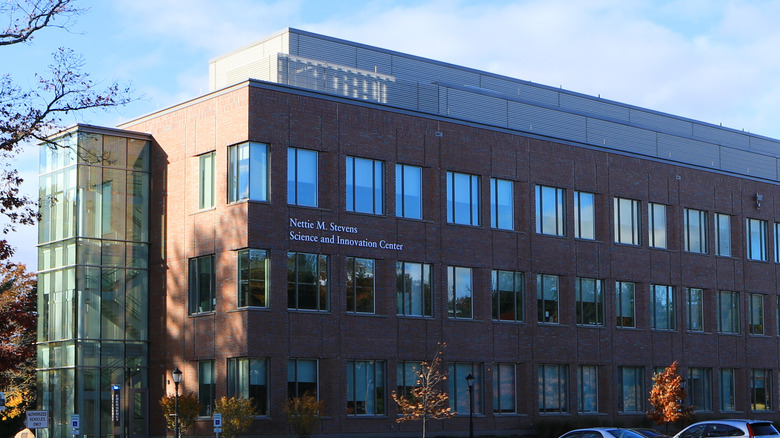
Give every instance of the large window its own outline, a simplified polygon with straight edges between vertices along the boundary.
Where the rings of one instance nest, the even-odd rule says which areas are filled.
[[[672,286],[662,285],[656,285],[654,284],[650,286],[651,300],[651,328],[661,330],[674,330],[676,327],[675,318],[676,314],[675,309],[674,290]]]
[[[493,412],[501,414],[516,413],[516,388],[515,377],[516,375],[515,364],[509,363],[496,363],[493,370]]]
[[[201,408],[199,415],[202,416],[211,416],[214,411],[216,382],[215,375],[215,362],[212,360],[198,361],[198,398]]]
[[[326,311],[329,309],[329,257],[325,255],[289,252],[287,262],[288,290],[288,308],[292,309]]]
[[[246,199],[260,201],[268,201],[269,197],[268,185],[269,173],[267,144],[248,142],[228,147],[228,203]]]
[[[537,304],[538,322],[547,323],[553,323],[557,324],[559,321],[559,277],[555,275],[543,274],[537,274]]]
[[[545,186],[537,185],[535,189],[536,193],[536,232],[540,234],[554,235],[561,236],[565,235],[565,193],[564,189]]]
[[[635,283],[629,282],[617,281],[615,286],[616,298],[616,327],[631,328],[636,327],[635,310]]]
[[[383,191],[384,184],[383,163],[382,161],[347,156],[346,159],[346,195],[347,211],[375,214],[382,214],[384,210]]]
[[[688,331],[701,332],[704,330],[703,325],[703,290],[698,288],[686,288],[686,328]]]
[[[594,194],[586,192],[574,191],[574,238],[594,240],[595,238],[595,217]]]
[[[764,296],[761,294],[750,294],[749,325],[749,333],[755,335],[764,335]]]
[[[513,212],[513,185],[512,181],[490,178],[490,184],[491,228],[512,230],[514,221]]]
[[[766,261],[767,259],[766,243],[767,221],[748,218],[746,220],[746,246],[748,260]]]
[[[466,377],[470,375],[474,378],[473,386],[474,408],[474,414],[481,414],[483,411],[483,381],[480,363],[475,363],[455,362],[449,364],[448,370],[449,404],[452,411],[459,415],[469,415],[470,409],[469,390]]]
[[[349,360],[347,364],[347,415],[383,415],[385,412],[385,406],[384,361],[363,361]]]
[[[726,412],[736,411],[735,398],[735,369],[726,368],[720,370],[720,379],[719,383],[720,397],[720,410]]]
[[[314,207],[318,206],[318,153],[314,151],[296,148],[288,148],[288,169],[287,188],[288,204],[295,205]]]
[[[400,396],[408,400],[413,400],[414,398],[411,391],[421,384],[420,378],[421,366],[421,362],[409,361],[398,361],[397,364],[396,389],[396,393]]]
[[[268,281],[268,262],[267,251],[263,250],[249,249],[238,251],[238,307],[268,307],[267,287]]]
[[[719,256],[731,256],[731,216],[726,214],[717,213],[714,215],[715,227],[715,246],[716,244],[715,253]]]
[[[472,300],[473,295],[472,280],[472,272],[471,268],[447,266],[448,280],[448,313],[450,318],[464,318],[469,319],[473,317]]]
[[[712,411],[712,370],[709,368],[690,368],[688,380],[687,391],[689,398],[689,403],[695,407],[697,411]]]
[[[396,164],[396,216],[399,217],[415,219],[422,219],[422,167],[400,164]]]
[[[214,255],[201,256],[203,257],[191,258],[189,261],[189,313],[192,314],[215,311],[216,297],[215,291],[216,285],[215,276]]]
[[[598,413],[598,367],[595,365],[580,365],[578,368],[578,412],[583,413]]]
[[[375,293],[375,261],[370,259],[351,257],[346,257],[347,271],[346,292],[347,300],[347,311],[361,313],[374,313]]]
[[[396,282],[397,314],[401,315],[420,316],[425,316],[429,317],[433,315],[432,304],[432,268],[430,264],[407,262],[396,262]]]
[[[644,403],[647,396],[644,389],[644,368],[640,367],[623,366],[618,368],[618,392],[619,412],[628,413],[644,413]]]
[[[588,278],[578,278],[575,279],[575,285],[577,324],[603,326],[604,324],[604,307],[603,280]]]
[[[447,222],[456,224],[480,226],[480,181],[478,176],[448,171],[446,175],[447,181]]]
[[[309,395],[318,398],[318,373],[317,360],[309,359],[288,359],[288,398],[301,397],[305,395]]]
[[[649,228],[649,246],[655,248],[667,248],[667,234],[666,211],[666,206],[662,204],[650,203],[648,206]]]
[[[772,410],[772,377],[773,369],[752,369],[750,372],[751,411],[767,411]]]
[[[685,251],[697,253],[708,253],[708,248],[707,244],[708,240],[707,212],[693,209],[684,208],[684,241]]]
[[[230,397],[251,398],[257,415],[269,415],[268,402],[269,398],[268,383],[268,360],[265,358],[229,358],[227,362],[227,383],[228,387],[227,394]]]
[[[543,364],[538,366],[538,401],[540,413],[563,413],[568,412],[568,366],[556,364]]]
[[[775,257],[774,261],[777,263],[780,263],[780,223],[775,223],[774,226],[774,239]]]
[[[640,206],[640,201],[616,197],[614,200],[614,224],[615,242],[624,244],[637,245],[641,245]]]
[[[726,333],[735,334],[740,333],[739,320],[739,314],[740,310],[739,301],[739,293],[731,291],[719,291],[718,296],[718,331],[721,333]]]
[[[213,208],[215,204],[215,151],[199,156],[199,209],[204,209]]]
[[[523,274],[519,272],[494,270],[492,272],[492,285],[493,319],[505,321],[523,321]]]

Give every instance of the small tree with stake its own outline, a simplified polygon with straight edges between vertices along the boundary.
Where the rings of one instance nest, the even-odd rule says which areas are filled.
[[[655,374],[653,377],[654,384],[650,392],[649,401],[652,409],[647,412],[648,417],[659,425],[665,423],[668,432],[669,423],[673,422],[690,420],[693,413],[694,407],[689,405],[685,406],[685,401],[687,396],[682,377],[679,372],[679,364],[675,361],[663,371]]]

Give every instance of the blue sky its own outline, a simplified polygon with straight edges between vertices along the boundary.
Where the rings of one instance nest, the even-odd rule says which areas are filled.
[[[90,10],[67,23],[67,29],[46,29],[29,44],[2,48],[2,73],[10,73],[19,84],[34,83],[34,73],[47,67],[57,46],[68,47],[83,55],[92,79],[99,83],[114,80],[130,82],[139,100],[119,110],[87,113],[64,121],[66,125],[81,123],[112,126],[205,93],[208,88],[208,60],[288,27],[293,27],[593,95],[780,139],[780,25],[780,2],[765,0],[628,0],[425,0],[403,1],[377,0],[292,0],[272,1],[250,0],[82,0]],[[36,268],[35,229],[23,226],[10,239],[18,248],[18,260]],[[35,193],[37,185],[37,154],[33,147],[19,158],[18,166],[27,180],[26,191]]]

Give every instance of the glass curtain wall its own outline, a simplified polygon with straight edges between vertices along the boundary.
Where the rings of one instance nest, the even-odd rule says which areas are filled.
[[[148,289],[149,140],[89,131],[79,127],[56,139],[59,147],[41,146],[39,195],[40,199],[38,298],[39,321],[38,334],[38,408],[50,411],[49,430],[40,429],[37,436],[48,437],[70,436],[70,415],[80,414],[81,433],[85,436],[105,436],[113,434],[124,437],[147,436],[148,395],[147,391]],[[111,414],[112,385],[119,385],[122,411],[116,426]]]

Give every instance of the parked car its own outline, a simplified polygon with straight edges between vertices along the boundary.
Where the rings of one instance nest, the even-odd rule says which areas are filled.
[[[670,438],[670,436],[658,430],[650,428],[631,428],[629,429],[640,434],[647,438]]]
[[[570,431],[561,436],[560,438],[645,438],[644,436],[629,429],[609,427],[597,427],[593,428],[579,429]]]
[[[677,434],[674,438],[716,438],[720,437],[765,438],[780,438],[780,434],[771,421],[759,420],[749,420],[730,419],[726,420],[716,420],[699,422],[689,426]]]

